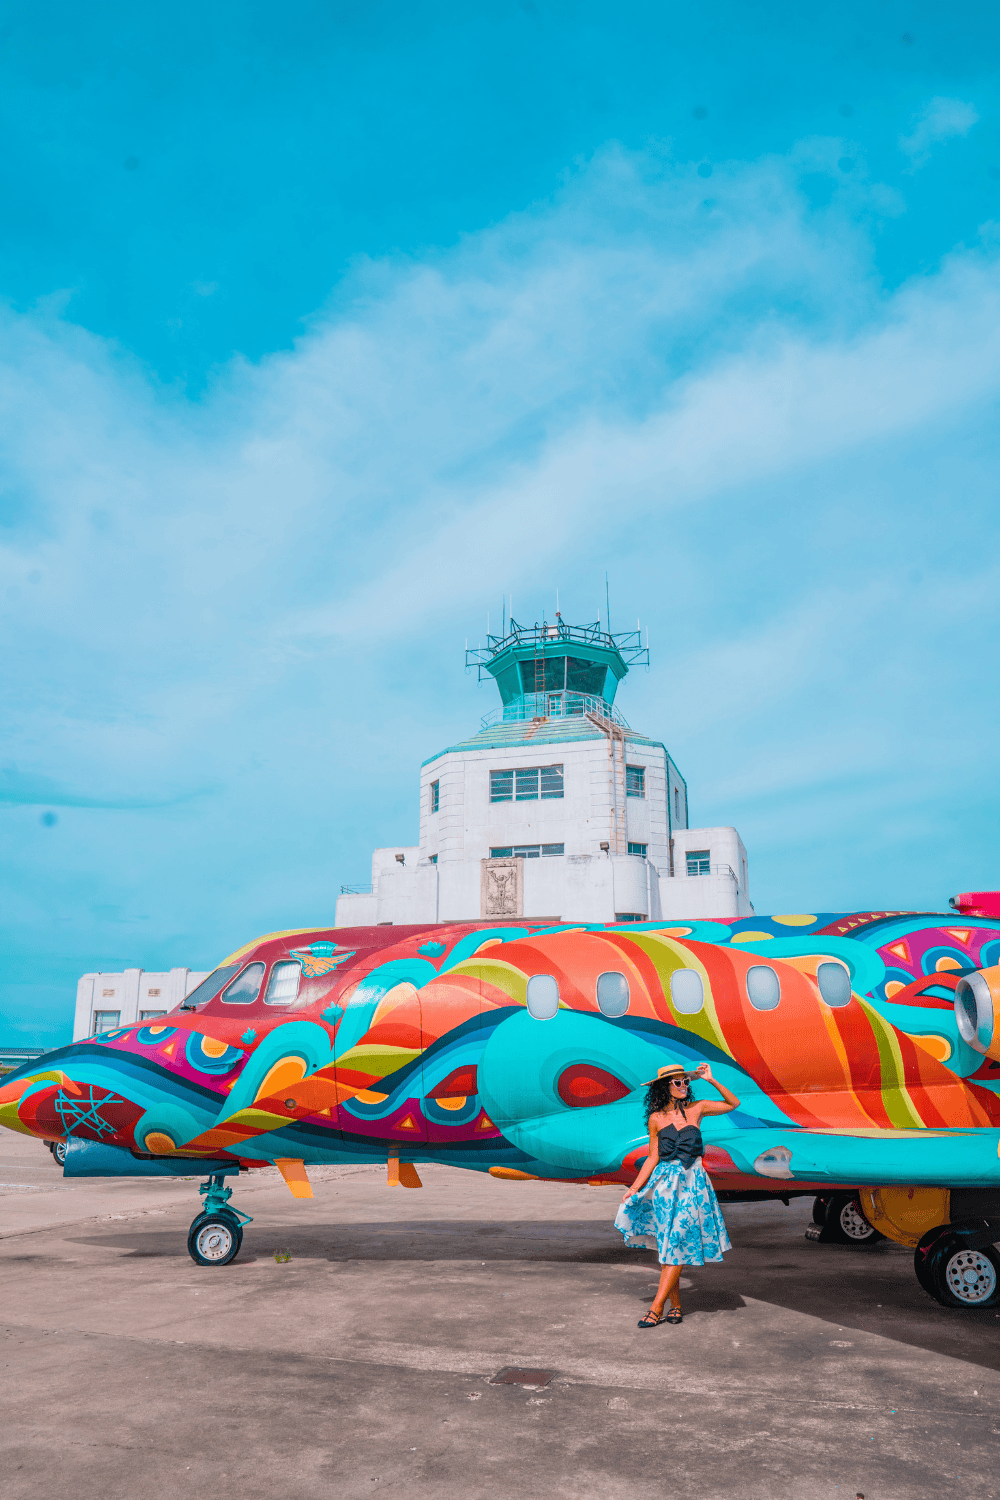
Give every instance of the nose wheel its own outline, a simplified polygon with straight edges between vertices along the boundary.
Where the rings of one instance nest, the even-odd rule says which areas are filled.
[[[234,1215],[224,1210],[213,1214],[202,1213],[192,1222],[188,1238],[188,1251],[195,1263],[204,1266],[221,1266],[230,1263],[238,1254],[242,1244],[243,1228]]]
[[[224,1266],[236,1258],[242,1245],[244,1224],[252,1222],[252,1217],[228,1205],[233,1190],[224,1186],[224,1177],[216,1175],[200,1186],[199,1191],[205,1198],[204,1210],[192,1221],[188,1237],[188,1251],[195,1263],[202,1266]]]

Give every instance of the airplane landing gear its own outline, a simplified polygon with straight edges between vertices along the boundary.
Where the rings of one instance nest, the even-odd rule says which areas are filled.
[[[233,1189],[225,1187],[223,1175],[214,1175],[198,1189],[205,1199],[203,1210],[192,1222],[188,1238],[188,1251],[196,1264],[206,1266],[226,1265],[235,1259],[242,1245],[243,1225],[252,1222],[252,1217],[228,1205]]]
[[[996,1231],[974,1224],[936,1226],[922,1237],[914,1252],[915,1273],[922,1288],[943,1306],[956,1309],[989,1309],[1000,1305],[1000,1258],[994,1243],[980,1243]]]
[[[870,1222],[863,1211],[857,1195],[840,1191],[829,1195],[818,1196],[814,1203],[812,1218],[814,1223],[806,1230],[806,1238],[827,1243],[862,1245],[875,1243],[884,1237]]]

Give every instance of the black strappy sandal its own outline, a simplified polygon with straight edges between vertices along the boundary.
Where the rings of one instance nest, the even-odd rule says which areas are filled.
[[[680,1307],[672,1306],[665,1316],[664,1320],[674,1325],[680,1324],[683,1320],[683,1315]]]
[[[646,1329],[656,1327],[663,1320],[661,1315],[656,1315],[651,1309],[637,1324],[638,1328]]]

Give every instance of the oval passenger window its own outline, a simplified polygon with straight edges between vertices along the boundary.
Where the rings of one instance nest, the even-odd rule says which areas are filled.
[[[678,969],[673,972],[670,979],[671,1000],[676,1011],[682,1014],[696,1014],[702,1010],[704,1003],[704,989],[701,975],[693,969]]]
[[[747,996],[752,1006],[759,1011],[769,1011],[777,1008],[780,998],[780,981],[774,969],[765,965],[754,965],[747,971],[746,982]]]
[[[221,998],[225,1004],[249,1004],[256,1000],[259,993],[265,970],[265,963],[256,962],[249,965],[224,991]]]
[[[559,993],[556,980],[551,975],[535,975],[528,979],[526,1001],[529,1014],[536,1019],[548,1019],[555,1016],[559,1007]]]
[[[610,1018],[618,1018],[628,1011],[630,995],[628,981],[624,974],[617,972],[607,972],[598,976],[596,990],[597,1002],[601,1013]]]
[[[817,983],[823,1000],[831,1007],[841,1007],[850,1003],[852,990],[850,975],[843,965],[837,962],[828,961],[820,964],[817,969]]]

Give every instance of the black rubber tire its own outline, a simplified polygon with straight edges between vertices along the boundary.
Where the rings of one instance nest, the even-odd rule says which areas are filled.
[[[67,1142],[63,1140],[48,1142],[49,1148],[56,1163],[60,1168],[64,1168],[67,1148]]]
[[[812,1222],[821,1227],[825,1224],[826,1214],[829,1202],[829,1197],[825,1195],[819,1195],[814,1200],[812,1211]]]
[[[822,1234],[822,1242],[856,1246],[869,1246],[884,1238],[879,1231],[870,1225],[855,1194],[843,1192],[833,1194],[828,1198]],[[862,1225],[867,1227],[867,1233],[858,1232]]]
[[[196,1264],[202,1266],[222,1266],[231,1263],[239,1253],[243,1237],[243,1228],[236,1216],[229,1211],[221,1210],[210,1213],[203,1213],[197,1216],[191,1225],[188,1238],[188,1252]]]
[[[931,1296],[943,1306],[955,1310],[976,1311],[1000,1307],[1000,1256],[992,1245],[970,1250],[962,1233],[951,1232],[940,1236],[928,1252],[925,1260],[927,1287]]]
[[[950,1232],[948,1225],[937,1225],[923,1235],[914,1251],[914,1269],[919,1285],[931,1298],[936,1296],[928,1265],[930,1252],[937,1240]]]

